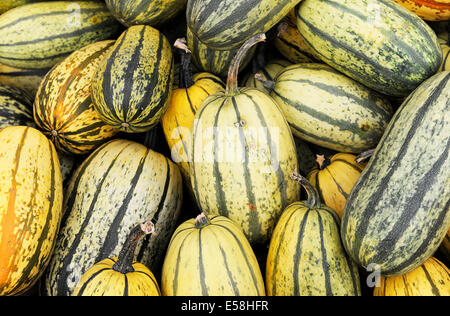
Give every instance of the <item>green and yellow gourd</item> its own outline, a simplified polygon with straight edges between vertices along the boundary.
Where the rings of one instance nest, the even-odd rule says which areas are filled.
[[[95,264],[84,273],[75,289],[73,296],[160,296],[160,291],[159,286],[152,272],[143,264],[134,261],[135,251],[138,243],[144,235],[148,235],[152,233],[155,228],[151,220],[138,225],[132,229],[120,252],[118,257],[113,257],[105,259]]]
[[[73,280],[78,280],[95,263],[107,258],[118,255],[131,229],[138,223],[151,219],[154,224],[157,235],[150,238],[146,236],[136,249],[136,259],[153,271],[158,270],[164,258],[165,251],[175,227],[182,203],[182,180],[178,167],[167,158],[138,143],[126,140],[117,139],[104,144],[92,153],[78,168],[69,182],[64,201],[64,220],[56,244],[55,250],[44,280],[44,294],[54,296],[63,296],[72,295],[76,284]]]
[[[187,220],[178,227],[172,237],[167,251],[162,270],[161,285],[163,296],[265,296],[264,280],[256,257],[248,241],[239,226],[229,219],[222,216],[213,216],[209,218],[203,214],[194,219]]]
[[[11,67],[1,64],[0,65],[0,84],[3,84],[18,88],[24,91],[34,100],[36,94],[40,84],[47,73],[51,69],[23,69]]]
[[[104,122],[124,132],[133,133],[145,132],[151,129],[158,123],[168,107],[170,94],[172,89],[174,65],[171,47],[165,36],[155,28],[148,26],[141,25],[129,27],[118,39],[112,49],[102,61],[97,69],[92,80],[92,96],[95,108]]]
[[[287,60],[279,59],[274,59],[276,60],[271,60],[265,65],[259,68],[256,73],[250,73],[245,81],[244,86],[247,87],[257,88],[270,94],[270,91],[262,84],[261,80],[267,81],[273,81],[280,72],[286,67],[287,67],[293,64]],[[255,75],[261,79],[256,79]]]
[[[157,26],[177,16],[186,6],[187,0],[167,0],[163,1],[155,0],[141,0],[137,1],[119,0],[105,0],[106,4],[114,16],[123,24],[128,27],[135,25],[144,25]]]
[[[0,84],[0,129],[9,126],[35,126],[33,118],[32,107],[33,102],[29,95],[20,89],[11,86]]]
[[[214,49],[209,47],[203,43],[192,33],[188,27],[186,31],[187,44],[190,50],[191,50],[193,62],[197,69],[214,74],[220,77],[226,77],[232,61],[238,50],[239,49],[222,50]],[[248,66],[256,52],[256,47],[252,47],[247,53],[241,62],[240,71],[241,71]]]
[[[298,137],[317,145],[341,152],[354,153],[359,153],[376,146],[392,116],[393,111],[389,102],[379,94],[358,83],[325,64],[311,63],[304,63],[286,67],[277,77],[275,82],[266,82],[266,86],[270,86],[271,96],[279,105],[291,127],[293,134]]]
[[[347,255],[341,241],[339,228],[340,222],[338,215],[331,209],[321,203],[317,191],[303,176],[295,173],[291,176],[303,185],[308,195],[308,200],[293,203],[286,208],[278,221],[270,242],[266,268],[266,279],[267,295],[272,296],[357,296],[361,295],[358,267]]]
[[[365,166],[365,163],[358,163],[355,161],[357,156],[345,153],[339,153],[328,158],[323,155],[317,155],[317,166],[308,174],[307,178],[318,192],[320,200],[333,210],[342,218],[342,214],[347,200],[354,186]]]
[[[176,162],[189,186],[190,186],[189,175],[189,152],[191,137],[191,127],[194,120],[195,114],[202,103],[207,97],[220,91],[225,91],[225,85],[220,78],[212,74],[203,72],[193,75],[191,67],[191,54],[186,45],[184,39],[180,39],[175,42],[175,47],[179,49],[181,55],[180,78],[180,83],[178,87],[172,91],[169,108],[162,118],[161,122],[166,140],[171,151],[172,160]]]
[[[34,118],[39,127],[53,142],[58,150],[71,154],[88,154],[94,149],[114,136],[119,130],[105,124],[94,108],[91,97],[91,79],[98,66],[105,56],[111,49],[114,42],[108,40],[91,44],[76,51],[52,69],[45,77],[36,96],[34,104]]]
[[[74,51],[91,43],[107,39],[115,35],[121,25],[113,17],[104,3],[97,1],[49,1],[21,6],[0,15],[0,63],[13,67],[29,69],[41,69],[50,68],[62,60]]]
[[[423,264],[438,248],[450,226],[450,211],[449,207],[450,189],[449,181],[450,177],[450,136],[448,132],[450,125],[450,116],[444,115],[450,111],[450,71],[438,73],[423,83],[405,101],[397,111],[347,200],[342,219],[341,233],[344,245],[350,256],[362,267],[376,264],[381,274],[385,276],[392,276],[404,274]]]
[[[224,0],[219,2],[212,0],[194,0],[188,2],[186,10],[187,24],[190,29],[202,43],[213,49],[225,50],[238,49],[249,38],[259,33],[268,31],[289,13],[301,0]]]
[[[385,277],[381,277],[379,286],[375,287],[373,295],[376,296],[450,296],[450,270],[441,262],[432,256],[424,264],[412,271],[400,276]]]
[[[290,173],[298,168],[295,146],[288,124],[275,102],[266,93],[254,88],[238,88],[237,83],[238,66],[242,57],[251,46],[265,39],[265,34],[259,34],[246,42],[239,51],[231,65],[225,92],[220,92],[207,98],[197,112],[192,129],[192,141],[190,166],[191,184],[199,207],[207,216],[220,215],[228,217],[240,226],[252,244],[263,243],[267,241],[280,214],[287,205],[298,199],[300,191],[298,184],[288,180]]]
[[[442,60],[442,52],[435,33],[425,22],[416,15],[400,5],[390,0],[332,0],[328,1],[314,0],[304,0],[297,7],[297,26],[301,34],[322,61],[357,81],[383,94],[395,97],[407,96],[425,80],[437,72]]]
[[[40,132],[32,127],[18,126],[11,126],[0,130],[0,177],[1,181],[0,212],[0,295],[4,296],[20,294],[31,288],[44,272],[50,260],[62,217],[62,203],[63,195],[62,180],[57,153],[52,143]]]

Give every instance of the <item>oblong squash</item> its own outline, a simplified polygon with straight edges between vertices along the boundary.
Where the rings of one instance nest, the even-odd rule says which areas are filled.
[[[379,286],[374,289],[373,296],[450,296],[450,270],[441,262],[435,258],[431,257],[420,266],[414,270],[400,276],[386,277],[381,277]]]
[[[224,216],[212,216],[209,220],[205,215],[185,221],[177,228],[171,239],[163,265],[161,287],[163,296],[265,296],[264,281],[256,257],[250,245],[242,231],[234,222]]]
[[[27,290],[40,278],[47,266],[54,250],[54,246],[62,216],[62,201],[63,197],[62,178],[57,153],[52,143],[40,132],[34,128],[21,126],[12,126],[0,130],[0,177],[1,181],[0,210],[0,296],[17,295]]]
[[[392,116],[393,112],[391,105],[384,97],[351,79],[327,65],[315,63],[306,63],[288,66],[278,74],[270,94],[280,107],[290,125],[294,135],[314,144],[341,152],[358,153],[367,150],[376,146]]]
[[[107,6],[114,16],[123,24],[128,27],[135,25],[144,25],[157,26],[177,16],[186,6],[187,0],[167,0],[163,1],[153,0],[140,0],[136,1],[122,0],[105,0]]]
[[[91,97],[91,79],[98,66],[105,56],[111,49],[115,41],[101,41],[89,45],[76,51],[52,69],[45,77],[41,84],[34,103],[34,118],[39,127],[52,141],[59,151],[74,154],[88,154],[94,149],[114,136],[119,130],[104,123],[94,108]]]
[[[324,62],[357,81],[383,94],[396,97],[407,96],[425,80],[436,73],[442,61],[442,53],[435,33],[425,22],[416,15],[398,4],[390,0],[332,0],[328,1],[316,0],[303,0],[297,8],[297,27],[303,37],[320,58]]]
[[[317,155],[317,165],[307,176],[308,179],[318,192],[320,200],[333,210],[342,218],[342,214],[347,200],[354,186],[365,166],[365,163],[358,163],[354,160],[358,157],[351,154],[339,153],[328,158],[323,155]]]
[[[119,37],[112,49],[102,61],[96,71],[92,80],[92,96],[95,108],[104,122],[124,132],[134,133],[148,131],[159,123],[169,104],[169,96],[172,89],[174,65],[171,47],[166,37],[156,29],[149,26],[140,25],[130,27]]]
[[[0,16],[0,63],[13,67],[29,69],[40,69],[49,68],[65,58],[72,52],[91,43],[107,39],[115,35],[120,25],[111,14],[104,3],[97,1],[48,1],[25,5],[12,9]]]
[[[277,219],[285,207],[299,198],[300,189],[297,183],[288,180],[290,173],[298,168],[295,144],[289,127],[282,113],[272,98],[260,90],[253,88],[237,88],[238,64],[249,47],[264,38],[264,33],[248,40],[239,51],[230,68],[226,91],[215,94],[206,99],[196,114],[192,128],[192,134],[190,167],[191,183],[199,208],[207,215],[221,215],[228,217],[240,226],[252,245],[268,241]]]
[[[118,255],[130,231],[137,223],[151,219],[155,226],[157,235],[150,238],[146,236],[136,249],[136,259],[156,272],[163,259],[164,253],[175,227],[182,203],[182,180],[178,167],[167,158],[138,143],[126,140],[117,139],[104,144],[92,153],[80,166],[73,175],[67,189],[64,201],[64,221],[57,239],[55,251],[45,277],[45,287],[44,294],[54,296],[72,295],[77,282],[90,267],[101,260]]]
[[[0,82],[0,129],[9,126],[35,126],[33,118],[32,107],[32,99],[23,91],[21,89],[2,84]]]
[[[448,131],[450,127],[450,102],[450,71],[438,73],[423,83],[398,109],[376,149],[353,189],[344,210],[341,229],[341,233],[346,250],[357,263],[363,267],[373,264],[378,264],[381,275],[388,276],[405,274],[423,264],[437,249],[444,238],[450,225],[450,188],[449,184],[450,174],[450,135]]]
[[[286,208],[278,221],[270,242],[266,268],[266,277],[267,295],[272,296],[360,296],[361,294],[358,266],[348,257],[342,244],[340,236],[340,219],[334,211],[321,203],[317,192],[311,184],[303,177],[299,175],[294,175],[300,179],[308,194],[308,201],[295,202]]]

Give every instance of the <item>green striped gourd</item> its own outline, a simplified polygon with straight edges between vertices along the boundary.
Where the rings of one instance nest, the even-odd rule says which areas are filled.
[[[0,185],[2,189],[0,199],[0,296],[20,294],[31,288],[42,275],[48,264],[52,255],[62,216],[62,203],[63,195],[62,180],[57,153],[51,142],[40,132],[32,127],[18,126],[10,126],[0,130]]]
[[[45,278],[45,294],[53,296],[72,295],[77,280],[95,263],[112,256],[117,256],[130,230],[140,222],[151,220],[155,225],[157,235],[150,238],[145,237],[136,250],[136,259],[155,272],[162,262],[167,245],[174,230],[182,202],[182,179],[177,166],[164,156],[132,141],[117,139],[104,144],[91,154],[80,166],[72,176],[66,192],[63,206],[64,220],[58,237],[54,254]]]
[[[3,84],[18,88],[24,91],[31,97],[34,99],[40,84],[47,73],[50,69],[22,69],[18,68],[10,67],[6,65],[0,64],[0,84]]]
[[[255,78],[255,75],[259,75],[262,80],[267,81],[265,80],[271,81],[275,80],[276,76],[286,67],[287,67],[293,64],[286,60],[280,59],[276,59],[270,61],[265,65],[259,69],[256,73],[250,73],[245,82],[244,86],[248,87],[257,88],[270,94],[270,90],[265,87],[264,86],[261,81]]]
[[[187,220],[178,227],[172,237],[165,258],[162,271],[162,295],[167,296],[265,296],[264,280],[256,257],[251,246],[239,226],[228,218],[221,216],[213,216],[209,219],[202,213],[195,219]]]
[[[6,85],[0,83],[0,129],[9,126],[16,126],[21,125],[32,126],[36,125],[34,123],[32,109],[32,99],[25,92],[20,89]]]
[[[420,266],[436,251],[448,230],[450,223],[450,184],[450,160],[449,156],[450,136],[448,132],[450,128],[450,105],[448,101],[450,96],[450,71],[438,73],[420,85],[418,89],[406,99],[394,116],[369,162],[354,187],[344,209],[341,230],[344,246],[353,259],[363,267],[378,265],[382,275],[388,276],[404,274]]]
[[[305,201],[295,202],[287,207],[278,221],[270,242],[266,268],[266,277],[267,295],[272,296],[357,296],[361,295],[358,267],[347,255],[341,241],[340,232],[340,220],[338,216],[332,209],[321,203],[317,192],[311,184],[301,175],[293,174],[294,178],[299,179],[308,194],[308,199]]]
[[[187,0],[167,0],[163,1],[155,0],[140,0],[136,1],[122,0],[105,0],[107,6],[115,17],[123,24],[128,27],[134,25],[149,25],[154,26],[159,25],[177,16],[186,6]]]
[[[320,146],[343,152],[358,153],[376,146],[392,116],[392,108],[388,101],[378,94],[325,64],[311,63],[304,63],[286,67],[277,77],[270,94],[280,107],[291,127],[293,134],[302,139]]]
[[[72,52],[91,43],[110,38],[118,31],[120,25],[111,14],[104,3],[97,1],[51,1],[25,5],[11,10],[0,16],[0,63],[16,68],[37,69],[49,68],[65,58]]]
[[[197,37],[192,33],[188,27],[186,31],[186,37],[188,46],[191,51],[194,64],[198,70],[211,73],[221,77],[226,77],[231,63],[238,50],[239,49],[219,50],[211,48],[199,41]],[[242,61],[240,68],[241,71],[248,66],[256,52],[256,46],[251,48]]]
[[[167,109],[169,104],[169,97],[172,87],[174,73],[174,64],[171,47],[165,36],[155,28],[141,25],[129,27],[119,38],[111,50],[99,65],[92,80],[92,96],[95,108],[104,122],[124,132],[133,133],[144,132],[149,130],[159,123],[160,119]]]
[[[212,95],[206,99],[196,113],[192,130],[192,137],[190,155],[190,167],[191,183],[199,208],[209,216],[218,214],[228,217],[240,226],[252,245],[267,242],[280,213],[288,205],[298,199],[300,191],[298,184],[288,180],[290,173],[298,167],[295,146],[290,129],[282,113],[276,104],[266,93],[254,88],[237,88],[238,64],[249,47],[265,38],[264,34],[259,34],[246,42],[239,51],[230,68],[226,91]]]
[[[186,11],[187,25],[200,41],[209,47],[214,49],[225,50],[237,49],[249,38],[261,32],[266,32],[288,14],[291,9],[302,0],[224,0],[220,1],[212,0],[192,0],[188,2]]]
[[[416,15],[400,5],[390,0],[332,0],[328,1],[318,0],[303,0],[297,8],[297,26],[301,34],[323,62],[328,64],[357,81],[383,94],[398,97],[407,96],[426,79],[436,73],[442,61],[442,53],[435,33],[425,22]]]
[[[53,68],[45,77],[41,84],[34,103],[34,118],[39,127],[53,142],[59,151],[72,154],[87,154],[116,134],[118,130],[104,123],[95,109],[91,97],[91,79],[98,66],[105,56],[111,49],[114,41],[107,40],[91,44],[76,51]]]

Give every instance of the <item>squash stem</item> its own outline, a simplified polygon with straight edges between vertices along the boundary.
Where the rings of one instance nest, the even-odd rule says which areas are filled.
[[[179,38],[174,42],[174,47],[178,48],[180,53],[181,59],[181,64],[179,74],[179,87],[186,89],[194,85],[195,83],[193,79],[192,71],[191,66],[191,52],[189,49],[185,38]]]
[[[331,164],[331,162],[329,158],[325,157],[325,155],[320,155],[316,154],[316,162],[317,162],[319,166],[319,170],[323,170],[324,169]]]
[[[259,73],[256,73],[254,76],[256,80],[260,81],[267,90],[273,91],[275,87],[276,83],[273,81],[268,80],[264,80],[263,76]]]
[[[195,227],[198,228],[202,228],[210,224],[210,222],[208,218],[205,213],[202,213],[196,217],[195,222]]]
[[[355,158],[355,162],[360,163],[361,163],[365,162],[370,159],[370,158],[373,154],[375,150],[375,148],[371,149],[370,149],[361,153]]]
[[[123,274],[134,272],[133,263],[135,252],[136,247],[140,239],[145,235],[149,234],[154,233],[154,225],[151,221],[147,221],[138,225],[132,229],[119,254],[117,262],[113,265],[112,269]]]
[[[248,39],[240,48],[233,59],[230,66],[228,74],[226,91],[226,95],[235,95],[239,93],[238,84],[238,77],[239,67],[244,57],[248,53],[249,49],[258,43],[266,40],[266,36],[264,33],[260,33]]]
[[[316,189],[315,188],[306,178],[295,171],[291,174],[291,179],[301,184],[306,191],[308,197],[306,203],[309,207],[311,209],[315,208],[315,207],[319,208],[321,207],[321,203],[319,195]]]

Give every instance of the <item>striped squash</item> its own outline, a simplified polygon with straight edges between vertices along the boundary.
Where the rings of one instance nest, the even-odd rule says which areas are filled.
[[[50,69],[23,69],[11,67],[1,64],[0,65],[0,84],[3,84],[18,88],[24,91],[31,97],[34,99],[40,84],[47,73]]]
[[[190,59],[191,55],[184,41],[182,40],[177,40],[175,45],[180,51],[182,63],[179,71],[180,83],[178,88],[174,89],[171,95],[169,108],[162,118],[161,123],[167,143],[171,151],[172,160],[177,163],[184,178],[190,185],[189,176],[189,155],[191,128],[196,112],[204,100],[209,96],[225,89],[225,85],[220,78],[212,74],[203,72],[192,75]]]
[[[338,151],[350,153],[358,153],[376,146],[392,116],[393,111],[389,102],[380,95],[324,64],[311,63],[293,65],[284,69],[277,77],[270,94],[280,107],[290,125],[294,135],[317,145]]]
[[[9,126],[34,126],[34,123],[32,109],[32,99],[25,92],[20,89],[6,85],[0,83],[0,129]]]
[[[304,38],[324,63],[328,64],[357,81],[377,91],[386,95],[399,97],[408,95],[426,79],[436,73],[442,61],[442,52],[434,32],[424,21],[414,14],[398,4],[390,0],[332,0],[328,1],[316,0],[303,0],[297,8],[297,27]]]
[[[198,38],[192,33],[188,27],[186,31],[187,44],[192,53],[192,56],[194,64],[198,70],[211,73],[221,77],[226,77],[232,60],[237,53],[237,49],[223,50],[212,49],[198,40]],[[256,52],[256,47],[252,47],[241,62],[240,72],[248,66]]]
[[[177,166],[164,156],[147,148],[141,144],[127,140],[117,139],[104,144],[92,153],[80,166],[73,175],[66,191],[63,207],[64,213],[64,221],[57,240],[56,248],[45,277],[45,295],[60,296],[72,295],[77,282],[84,273],[95,263],[112,256],[117,256],[130,230],[138,223],[152,219],[157,235],[151,238],[147,236],[137,248],[137,260],[155,271],[162,262],[165,250],[173,233],[182,202],[182,179]]]
[[[381,277],[380,282],[380,286],[374,289],[374,296],[450,296],[450,270],[441,262],[432,256],[424,264],[412,271],[401,276],[385,277]]]
[[[449,153],[450,143],[450,102],[450,71],[438,73],[423,83],[401,106],[394,116],[370,160],[351,192],[344,210],[341,230],[344,246],[353,259],[363,267],[373,264],[377,264],[382,275],[389,276],[405,274],[423,264],[438,248],[450,226],[450,184],[450,157]]]
[[[247,87],[256,88],[266,92],[270,94],[270,90],[265,87],[260,80],[265,80],[273,81],[280,72],[286,67],[292,65],[289,61],[282,59],[273,59],[275,60],[270,60],[267,64],[262,67],[255,73],[250,73],[245,81],[244,86]],[[257,79],[254,75],[259,75],[261,79]]]
[[[113,48],[102,61],[97,69],[92,80],[92,96],[95,108],[104,122],[124,132],[133,133],[144,132],[149,130],[159,123],[169,104],[169,96],[172,89],[174,65],[171,47],[165,36],[156,29],[149,26],[142,25],[129,27],[119,38]]]
[[[358,267],[346,254],[341,241],[339,228],[340,224],[339,218],[333,210],[321,204],[317,191],[302,175],[294,174],[293,177],[299,179],[308,194],[308,200],[293,203],[286,208],[280,218],[273,233],[269,246],[266,268],[266,277],[267,295],[272,296],[361,296]]]
[[[219,1],[213,0],[192,0],[187,3],[186,15],[188,26],[201,42],[213,49],[225,50],[238,49],[249,38],[261,32],[265,32],[269,30],[288,14],[291,9],[302,0],[223,0]]]
[[[151,221],[147,221],[138,225],[132,229],[125,242],[120,252],[118,257],[107,258],[95,264],[84,273],[76,287],[73,296],[160,296],[160,291],[159,286],[153,274],[145,265],[133,261],[137,245],[143,236],[151,234],[154,229],[154,225]]]
[[[209,219],[203,214],[194,219],[187,220],[178,227],[172,237],[167,251],[162,270],[161,285],[163,296],[265,296],[265,291],[263,277],[256,257],[248,241],[240,228],[231,220],[222,216],[213,216]]]
[[[199,208],[207,215],[221,215],[228,217],[240,226],[252,244],[261,244],[268,241],[277,219],[286,206],[298,199],[300,191],[298,184],[288,180],[290,172],[297,169],[298,165],[294,141],[287,122],[276,104],[266,93],[254,88],[237,88],[238,65],[242,57],[250,46],[266,37],[260,33],[245,43],[232,62],[225,92],[220,92],[207,98],[196,113],[192,130],[192,136],[190,168],[191,183]]]
[[[357,156],[345,153],[339,153],[328,158],[323,155],[317,155],[317,166],[308,174],[307,178],[318,192],[320,200],[333,210],[342,218],[342,214],[347,200],[356,182],[364,168],[366,164],[354,162]]]
[[[58,150],[71,154],[88,154],[102,143],[114,136],[119,130],[104,123],[95,109],[91,97],[91,79],[98,66],[105,56],[111,49],[114,42],[108,40],[94,43],[76,51],[52,69],[45,77],[36,96],[33,109],[35,121],[39,127],[53,142]]]
[[[16,68],[37,69],[49,68],[62,60],[72,52],[91,43],[110,38],[118,31],[120,25],[111,14],[104,3],[97,1],[53,1],[25,5],[11,10],[0,16],[0,63]]]
[[[316,62],[321,59],[315,55],[315,51],[311,49],[300,33],[298,29],[296,24],[289,23],[287,19],[284,19],[278,26],[278,32],[273,42],[274,47],[279,51],[282,56],[294,64],[310,62]]]
[[[46,269],[53,251],[55,241],[62,217],[62,201],[63,197],[62,180],[57,153],[51,142],[40,132],[34,128],[21,126],[12,126],[0,130],[0,177],[1,181],[0,212],[0,296],[20,294],[32,287]]]
[[[134,25],[146,25],[157,26],[177,16],[186,6],[187,0],[167,0],[163,1],[153,0],[140,0],[136,1],[122,0],[105,0],[107,6],[115,17],[123,24],[128,27]]]
[[[427,21],[445,21],[450,19],[450,2],[447,0],[393,0],[409,10],[413,12],[423,19]]]

